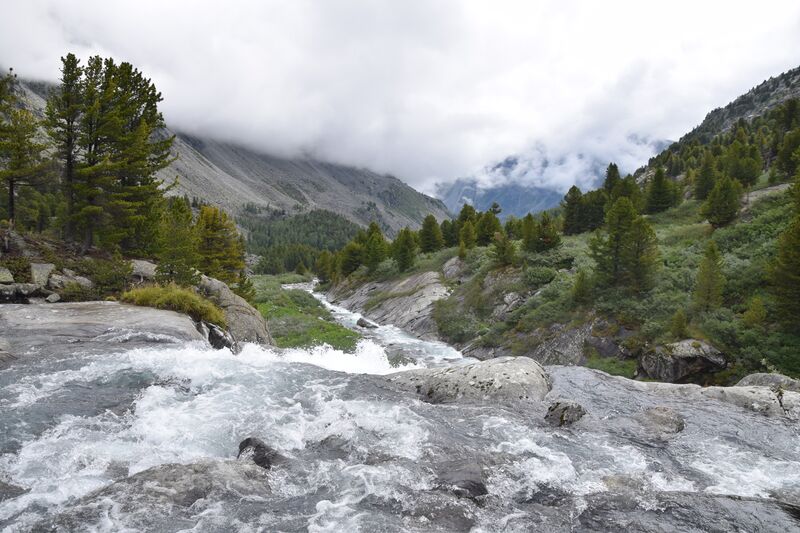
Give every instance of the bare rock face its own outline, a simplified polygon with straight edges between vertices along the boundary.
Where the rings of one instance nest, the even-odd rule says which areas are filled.
[[[46,287],[51,274],[55,269],[55,265],[50,263],[31,263],[31,277],[34,284],[40,287]]]
[[[449,403],[461,401],[496,402],[515,404],[542,401],[551,388],[549,378],[542,367],[532,359],[521,357],[502,357],[472,364],[443,368],[416,369],[387,375],[387,380],[403,389],[415,392],[424,400],[431,403]]]
[[[442,271],[443,275],[446,280],[455,280],[459,278],[464,270],[465,264],[460,258],[456,256],[447,261],[442,267]]]
[[[220,307],[224,313],[230,331],[235,341],[240,342],[250,342],[269,345],[273,344],[265,320],[259,311],[253,307],[245,300],[236,294],[223,282],[203,275],[198,286],[200,293]]]
[[[433,306],[436,301],[448,296],[448,290],[441,282],[439,272],[423,272],[400,280],[385,282],[374,282],[361,285],[354,290],[346,286],[335,287],[328,295],[333,302],[353,311],[360,312],[370,319],[383,324],[392,324],[424,339],[436,340],[438,329],[432,317]]]
[[[781,374],[773,373],[754,373],[745,377],[737,383],[737,386],[755,386],[766,387],[777,390],[791,391],[800,393],[800,380],[790,378]]]
[[[723,370],[726,366],[727,362],[723,354],[712,346],[703,341],[692,339],[687,339],[682,341],[658,347],[653,350],[642,355],[639,361],[640,370],[651,378],[667,382],[681,382],[694,375]]]

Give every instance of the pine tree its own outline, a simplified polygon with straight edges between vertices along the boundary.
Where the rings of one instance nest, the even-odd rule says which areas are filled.
[[[356,271],[365,261],[366,250],[364,245],[361,244],[354,239],[345,245],[340,252],[340,258],[339,258],[341,273],[345,277]]]
[[[198,241],[190,205],[183,198],[171,198],[163,214],[158,239],[158,264],[156,268],[156,279],[160,284],[173,283],[182,286],[196,285],[199,281],[199,276],[196,270],[198,263]]]
[[[770,272],[770,280],[780,320],[791,328],[796,328],[800,318],[800,174],[795,180],[792,192],[795,202],[795,215],[793,220],[779,238],[778,243],[778,253]]]
[[[332,277],[333,260],[332,255],[329,251],[325,250],[319,254],[315,264],[315,272],[317,277],[321,283],[327,283],[331,281]]]
[[[467,255],[467,248],[462,239],[459,243],[458,252],[458,256],[462,261],[466,259]]]
[[[611,194],[614,189],[621,180],[620,172],[616,164],[612,162],[608,166],[606,171],[605,178],[603,185],[604,190],[608,193]]]
[[[457,219],[459,227],[463,227],[463,224],[469,221],[475,226],[478,217],[477,212],[473,206],[469,204],[465,203],[462,207],[459,213],[458,219]]]
[[[576,275],[573,284],[571,294],[572,300],[577,304],[583,304],[588,303],[591,299],[591,291],[592,289],[589,277],[584,270],[579,270]]]
[[[686,338],[688,334],[688,322],[686,314],[683,309],[678,309],[673,315],[670,321],[670,332],[675,339],[680,340]]]
[[[466,249],[470,249],[476,246],[476,236],[474,228],[472,223],[468,220],[462,225],[460,233],[460,242]]]
[[[522,233],[523,249],[528,252],[536,252],[538,247],[538,243],[537,241],[539,233],[539,224],[531,213],[528,213],[522,220]]]
[[[639,215],[632,223],[622,251],[622,265],[627,286],[637,292],[649,289],[652,285],[658,259],[657,239],[654,231],[648,222]]]
[[[43,155],[45,145],[36,141],[38,122],[31,112],[25,109],[16,108],[9,110],[7,123],[3,125],[3,134],[0,138],[0,162],[3,168],[0,172],[0,181],[5,182],[7,189],[7,214],[9,219],[13,224],[15,217],[15,203],[18,187],[32,184],[43,177],[46,167]]]
[[[722,304],[722,296],[725,281],[722,272],[722,257],[715,243],[712,239],[707,245],[704,256],[699,266],[692,297],[693,303],[693,309],[698,312],[707,312],[716,308]]]
[[[516,256],[515,244],[508,237],[504,232],[496,232],[489,252],[496,266],[507,266],[514,263]]]
[[[714,228],[725,226],[735,220],[739,212],[742,192],[742,188],[738,181],[732,179],[726,176],[722,176],[715,184],[702,208],[702,213]]]
[[[60,59],[62,63],[60,85],[50,93],[46,106],[45,117],[46,130],[56,149],[56,154],[63,166],[62,184],[64,197],[66,201],[66,211],[64,217],[64,236],[67,240],[71,240],[73,236],[74,198],[74,186],[78,157],[78,140],[83,98],[81,86],[82,70],[79,60],[70,53]]]
[[[199,257],[199,270],[207,275],[228,283],[236,283],[240,273],[245,268],[244,257],[244,244],[238,233],[234,224],[224,211],[212,206],[201,206],[197,224],[198,251]]]
[[[580,232],[591,231],[601,227],[604,223],[606,207],[609,197],[604,189],[597,189],[599,190],[590,191],[583,195],[581,200],[579,216],[580,224]]]
[[[579,188],[573,185],[569,190],[565,196],[562,205],[564,214],[563,231],[564,235],[572,235],[581,233],[583,230],[581,220],[582,194]]]
[[[535,227],[536,231],[535,244],[535,251],[540,252],[556,248],[561,245],[561,239],[553,220],[547,212],[543,212],[538,223]]]
[[[629,198],[637,212],[641,212],[644,204],[644,200],[641,189],[633,176],[629,175],[617,183],[614,188],[610,193],[608,202],[606,204],[606,210],[610,209],[610,208],[617,199],[624,197]]]
[[[444,247],[444,242],[441,230],[434,216],[430,214],[425,217],[419,234],[420,240],[420,249],[422,253],[429,253],[437,251]]]
[[[699,200],[705,200],[715,185],[716,179],[716,171],[714,158],[710,151],[706,151],[701,167],[695,179],[694,188],[694,197]]]
[[[749,301],[747,310],[745,312],[742,317],[743,323],[749,327],[754,328],[759,328],[763,326],[767,317],[767,312],[763,300],[760,296],[754,296]]]
[[[488,210],[480,215],[476,228],[476,238],[478,246],[488,246],[494,239],[495,234],[503,231],[502,225],[496,215],[492,210]]]
[[[400,272],[406,271],[412,267],[416,258],[417,245],[412,231],[406,227],[400,231],[394,243],[393,255]]]
[[[366,265],[370,272],[374,272],[382,261],[387,258],[388,252],[388,246],[380,230],[371,232],[364,249],[364,264]]]
[[[458,246],[459,242],[459,236],[457,232],[456,224],[452,221],[448,219],[446,219],[441,222],[440,228],[444,241],[444,245],[449,248],[450,247]]]
[[[663,169],[659,167],[656,171],[654,176],[648,188],[646,207],[647,213],[659,213],[673,206],[676,198],[674,183],[666,176]]]

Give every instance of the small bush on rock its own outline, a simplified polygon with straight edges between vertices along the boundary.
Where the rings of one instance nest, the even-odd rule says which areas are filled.
[[[150,286],[133,289],[122,294],[121,300],[136,305],[171,310],[187,314],[195,320],[209,322],[225,328],[227,324],[222,310],[190,289],[179,287],[173,284],[165,286]]]

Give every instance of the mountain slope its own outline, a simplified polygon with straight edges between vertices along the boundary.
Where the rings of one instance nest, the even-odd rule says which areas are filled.
[[[419,227],[426,214],[434,214],[440,221],[450,216],[443,202],[420,193],[393,176],[379,174],[369,170],[319,161],[311,158],[284,158],[272,156],[244,146],[178,132],[166,131],[176,135],[173,151],[177,159],[158,174],[168,184],[178,178],[177,186],[168,193],[195,197],[209,204],[220,206],[237,217],[246,204],[296,214],[320,209],[332,211],[363,227],[376,220],[391,237],[404,226]],[[45,83],[22,80],[20,86],[22,101],[38,115],[42,116],[47,92],[51,86]]]

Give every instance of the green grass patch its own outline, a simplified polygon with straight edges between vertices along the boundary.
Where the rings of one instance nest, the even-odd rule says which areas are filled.
[[[371,296],[364,304],[364,310],[368,311],[375,308],[385,301],[396,298],[411,296],[420,290],[421,286],[404,291],[390,292],[379,292]]]
[[[588,356],[586,367],[590,368],[600,370],[609,374],[629,378],[633,378],[637,369],[637,362],[635,359],[627,360],[621,360],[613,357],[609,358],[602,357],[596,354]]]
[[[190,289],[178,287],[174,285],[166,286],[150,286],[133,289],[122,294],[121,300],[136,305],[171,310],[187,314],[195,320],[200,320],[215,324],[225,328],[227,324],[222,310],[211,302],[202,297]]]

